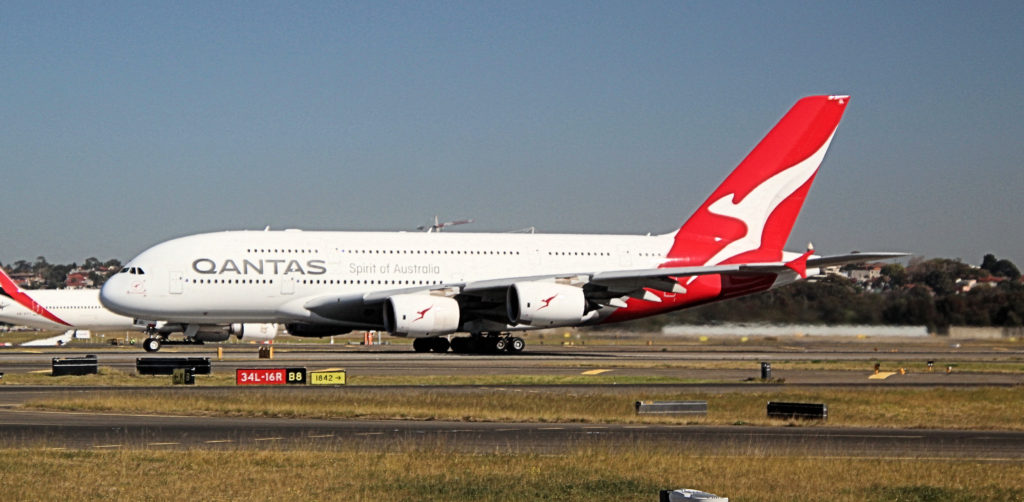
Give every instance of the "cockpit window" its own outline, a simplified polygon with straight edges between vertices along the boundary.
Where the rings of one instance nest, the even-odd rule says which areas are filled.
[[[138,276],[139,275],[144,275],[145,273],[141,267],[137,269]]]
[[[125,267],[121,269],[119,273],[127,273],[129,271],[128,267]]]

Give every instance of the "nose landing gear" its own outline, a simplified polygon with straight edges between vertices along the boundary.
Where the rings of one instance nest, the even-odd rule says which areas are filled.
[[[143,341],[142,346],[146,352],[157,352],[160,348],[162,341],[160,337],[153,336],[148,338]]]

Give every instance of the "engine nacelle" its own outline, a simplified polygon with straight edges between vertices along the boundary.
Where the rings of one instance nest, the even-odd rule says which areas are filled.
[[[274,323],[236,323],[230,325],[230,333],[242,341],[265,341],[274,339],[278,332],[278,325]]]
[[[203,325],[189,324],[184,327],[184,335],[186,339],[201,342],[222,342],[228,340],[230,334],[230,327],[221,325]]]
[[[584,321],[586,302],[583,290],[574,286],[545,282],[521,282],[513,284],[509,289],[507,296],[507,312],[510,323],[514,325],[523,324],[538,327],[549,327],[574,325]]]
[[[406,335],[417,337],[442,335],[452,333],[458,330],[460,318],[460,309],[457,301],[448,297],[423,294],[406,294],[389,297],[384,306],[384,322],[386,330],[393,334]]]
[[[350,332],[352,330],[341,327],[330,325],[311,324],[303,323],[289,323],[284,326],[288,334],[299,337],[324,337],[338,335],[342,335]]]

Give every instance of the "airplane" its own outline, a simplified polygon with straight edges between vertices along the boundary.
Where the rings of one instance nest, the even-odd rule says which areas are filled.
[[[819,274],[822,267],[902,257],[904,253],[856,253],[819,257],[809,245],[805,253],[782,250],[849,100],[849,96],[825,95],[801,98],[756,147],[678,230],[656,236],[422,232],[269,231],[231,231],[197,234],[165,241],[142,252],[104,284],[99,298],[108,309],[125,315],[180,324],[194,330],[214,329],[234,319],[281,323],[295,336],[328,336],[356,330],[384,330],[395,336],[411,337],[416,352],[522,352],[526,341],[512,333],[535,329],[621,322],[768,290]],[[153,332],[145,343],[159,345],[162,334]]]
[[[22,290],[0,267],[0,322],[29,327],[42,330],[62,330],[73,336],[80,332],[93,331],[139,331],[156,330],[164,336],[184,330],[182,326],[163,323],[151,326],[136,324],[133,318],[117,314],[104,307],[100,301],[100,289],[54,289]],[[179,343],[198,343],[202,341],[223,341],[233,334],[240,339],[259,341],[273,339],[277,332],[277,325],[231,323],[216,334],[206,332],[189,337],[186,331],[186,341]]]

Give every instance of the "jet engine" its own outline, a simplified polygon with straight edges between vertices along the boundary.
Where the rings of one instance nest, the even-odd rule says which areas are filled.
[[[564,326],[577,324],[584,320],[586,302],[583,290],[574,286],[545,282],[521,282],[513,284],[508,290],[507,299],[507,312],[510,323],[514,325],[523,324],[538,327]]]
[[[392,295],[385,303],[384,310],[384,322],[386,330],[393,334],[406,335],[411,335],[415,337],[434,336],[452,333],[458,330],[460,318],[460,309],[457,301],[448,297],[423,294]]]
[[[231,333],[231,326],[217,325],[205,325],[189,324],[184,327],[184,334],[186,341],[192,340],[198,342],[222,342],[228,340]]]
[[[278,332],[278,325],[271,323],[236,323],[230,325],[230,333],[234,335],[241,341],[265,341],[274,339]]]

